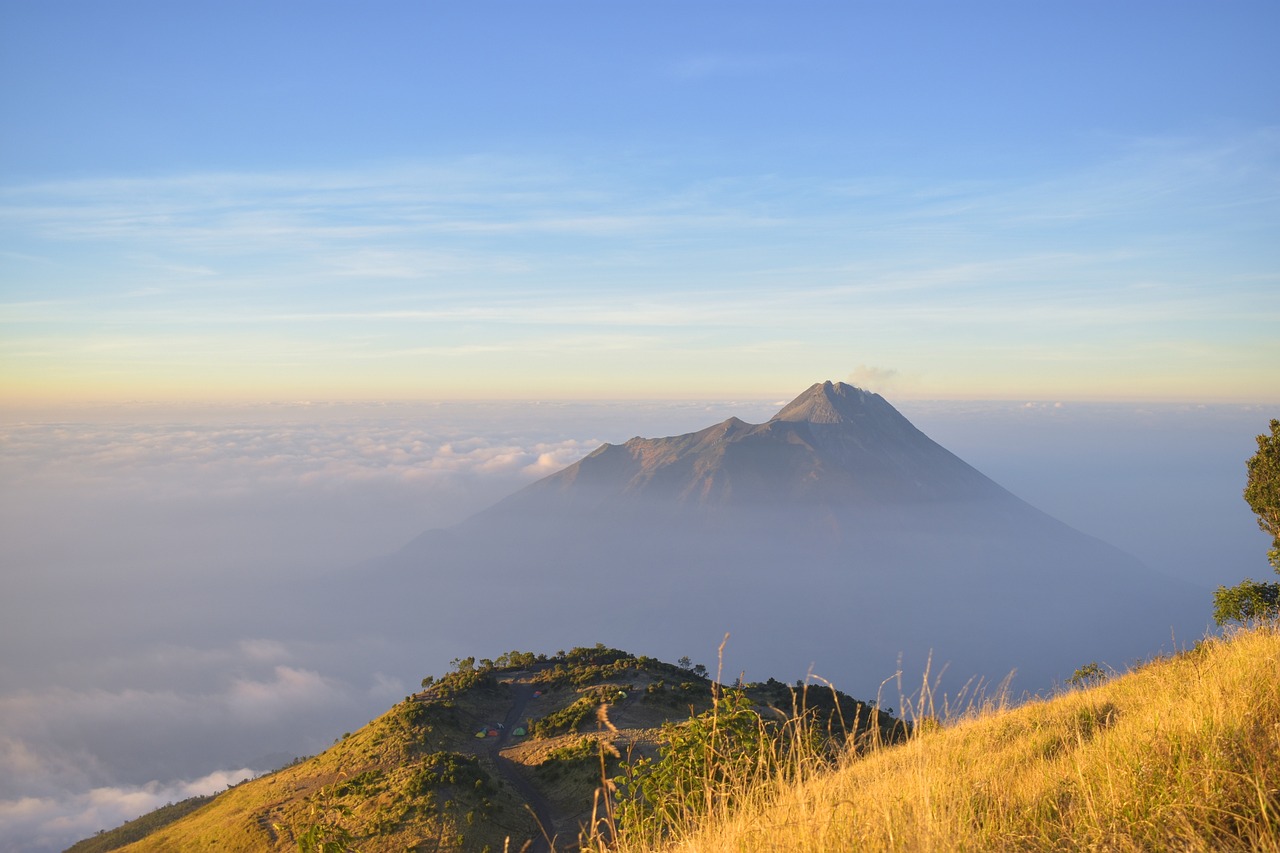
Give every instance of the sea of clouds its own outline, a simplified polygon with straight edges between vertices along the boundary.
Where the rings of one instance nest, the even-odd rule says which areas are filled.
[[[366,404],[215,407],[116,406],[0,414],[0,637],[6,650],[0,672],[0,851],[52,851],[163,804],[216,790],[323,748],[395,703],[462,649],[391,649],[379,638],[300,630],[306,619],[340,622],[342,614],[296,614],[290,609],[300,590],[396,550],[426,529],[451,525],[607,442],[692,431],[736,415],[754,423],[768,419],[780,401],[715,402]],[[1242,499],[1244,463],[1270,416],[1262,407],[907,402],[899,408],[925,432],[1031,503],[1207,590],[1218,584],[1264,574],[1265,542]]]

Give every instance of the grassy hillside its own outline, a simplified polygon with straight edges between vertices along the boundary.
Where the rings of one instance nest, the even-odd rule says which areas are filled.
[[[66,850],[65,853],[109,853],[129,843],[143,838],[194,811],[212,800],[214,796],[196,796],[174,803],[168,804],[112,830],[101,832],[90,838],[82,840]]]
[[[656,850],[685,851],[1147,850],[1280,851],[1280,634],[1274,624],[1202,643],[1191,651],[1155,662],[1095,686],[1011,709],[983,709],[940,724],[917,725],[908,743],[874,750],[832,771],[810,764],[784,784],[742,780],[730,797],[719,798],[707,820],[690,821],[668,833],[660,846],[641,832],[624,833],[612,849],[622,853]]]
[[[723,692],[713,704],[711,683],[701,672],[596,646],[550,657],[513,653],[497,661],[460,661],[457,669],[324,753],[223,793],[188,814],[157,814],[116,838],[111,832],[95,838],[95,850],[293,851],[307,838],[366,853],[414,850],[519,850],[548,832],[562,849],[592,848],[627,853],[660,851],[1184,850],[1280,852],[1280,630],[1273,624],[1231,634],[1090,687],[1012,708],[974,708],[942,722],[917,712],[908,732],[888,716],[833,691],[810,691],[811,723],[807,729],[785,721],[796,693],[776,680]],[[667,802],[627,800],[639,789],[664,797],[654,780],[683,790]],[[851,734],[833,760],[829,724]],[[602,806],[602,759],[610,793],[609,807]],[[596,818],[597,836],[579,835]],[[661,767],[673,755],[685,764]]]
[[[671,730],[666,725],[707,709],[712,703],[712,684],[702,667],[677,666],[598,645],[549,656],[514,651],[494,661],[456,660],[456,669],[438,680],[426,679],[424,689],[321,754],[223,792],[206,803],[162,810],[86,841],[94,851],[295,851],[308,842],[330,842],[363,852],[520,850],[525,843],[556,836],[558,849],[575,849],[580,827],[589,822],[603,773],[618,773],[623,760],[652,756]],[[896,720],[834,691],[817,691],[812,706],[826,718],[842,718],[855,730],[875,725],[891,732]],[[792,708],[793,689],[773,680],[746,688],[759,707]],[[597,722],[603,705],[609,725]]]

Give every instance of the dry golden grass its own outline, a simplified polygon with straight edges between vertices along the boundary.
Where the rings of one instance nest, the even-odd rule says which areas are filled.
[[[660,849],[668,851],[886,851],[1093,850],[1280,851],[1280,630],[1273,624],[1202,642],[1195,650],[1154,662],[1098,686],[1008,709],[974,709],[940,725],[920,725],[908,743],[877,748],[830,771],[817,761],[792,767],[784,783],[745,779],[736,794],[738,808],[714,807],[710,818],[672,833],[659,848],[622,837],[612,849],[624,853]]]

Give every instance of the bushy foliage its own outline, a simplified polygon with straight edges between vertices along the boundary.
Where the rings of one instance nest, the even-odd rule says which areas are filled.
[[[534,722],[531,733],[534,738],[548,738],[559,734],[577,731],[582,722],[592,713],[597,706],[597,701],[591,697],[581,697],[575,702],[548,715]]]
[[[425,757],[420,768],[405,786],[405,792],[411,796],[421,796],[441,786],[450,785],[488,791],[493,787],[490,776],[480,765],[478,760],[475,756],[452,752],[439,752]]]
[[[542,656],[538,663],[548,664],[533,675],[532,682],[549,687],[573,686],[583,687],[621,678],[625,675],[635,675],[646,673],[660,677],[688,676],[680,668],[646,656],[636,656],[624,651],[607,647],[603,643],[590,647],[577,647],[567,652],[562,651],[549,658]]]
[[[1275,615],[1280,609],[1280,584],[1259,582],[1247,578],[1240,584],[1233,587],[1220,586],[1215,593],[1213,618],[1217,624],[1222,625],[1232,621],[1247,622]]]
[[[332,786],[331,791],[332,796],[339,798],[349,796],[368,796],[374,788],[379,787],[384,775],[383,771],[375,768],[356,775]]]
[[[464,661],[462,666],[447,674],[434,684],[435,695],[441,698],[454,698],[481,684],[485,677],[484,670],[474,668],[470,663],[473,660],[469,658]]]
[[[795,688],[772,679],[768,682],[729,687],[710,684],[711,707],[681,723],[664,724],[656,758],[645,755],[621,763],[621,774],[610,781],[611,795],[602,818],[598,813],[586,834],[585,849],[598,850],[631,849],[668,845],[708,819],[723,819],[744,805],[758,801],[768,791],[776,791],[834,767],[848,755],[902,741],[911,735],[902,722],[875,708],[831,689]],[[683,675],[691,674],[691,668],[681,667]]]
[[[423,690],[432,690],[437,697],[444,698],[455,697],[477,686],[494,684],[494,674],[500,671],[511,671],[525,669],[547,661],[547,655],[513,650],[492,659],[483,658],[478,660],[473,656],[451,660],[451,671],[439,679],[429,674],[421,680]]]
[[[539,764],[546,764],[550,762],[572,762],[590,758],[594,759],[597,754],[597,741],[589,737],[583,736],[576,741],[567,745],[551,749]]]
[[[539,662],[546,660],[546,656],[528,652],[513,650],[498,657],[494,662],[497,668],[506,669],[522,669],[534,666]]]
[[[354,853],[353,836],[349,831],[339,825],[324,823],[313,823],[298,835],[296,841],[299,853]]]
[[[917,725],[910,739],[804,777],[784,777],[779,784],[732,792],[738,805],[733,810],[719,809],[661,838],[601,834],[588,840],[595,853],[699,853],[703,851],[1006,851],[1280,851],[1280,737],[1280,695],[1275,676],[1280,653],[1280,623],[1267,623],[1200,643],[1193,651],[1163,658],[1092,687],[1010,709],[1001,702],[962,709],[922,735]]]
[[[1099,682],[1105,679],[1105,673],[1101,666],[1095,661],[1076,669],[1072,676],[1068,679],[1068,683],[1076,687],[1086,687]]]
[[[305,827],[294,831],[297,849],[301,853],[354,853],[354,834],[344,825],[351,817],[351,809],[332,800],[335,792],[322,788],[311,804],[309,819]],[[282,831],[282,827],[276,826],[276,831]]]
[[[1280,420],[1272,419],[1270,423],[1270,435],[1262,434],[1256,437],[1258,450],[1247,462],[1247,483],[1243,496],[1256,515],[1259,528],[1273,537],[1267,560],[1276,572],[1280,574]],[[1244,622],[1280,615],[1280,584],[1259,582],[1248,579],[1234,587],[1219,586],[1214,595],[1214,619],[1220,625],[1233,621]]]
[[[663,728],[664,743],[657,759],[643,757],[624,765],[624,774],[613,781],[620,792],[617,815],[620,832],[647,838],[658,838],[672,828],[688,825],[690,821],[709,812],[713,803],[723,806],[743,787],[743,780],[768,776],[779,757],[774,740],[778,730],[767,725],[744,691],[731,689],[716,693],[712,708],[682,724],[666,724]]]
[[[548,738],[559,734],[576,732],[587,718],[593,715],[599,706],[617,701],[619,693],[611,687],[603,686],[590,690],[572,703],[534,722],[530,733],[537,738]]]
[[[1256,515],[1260,529],[1272,536],[1272,546],[1268,554],[1269,563],[1280,574],[1280,420],[1272,419],[1270,423],[1270,435],[1264,434],[1256,436],[1258,452],[1247,461],[1248,480],[1244,493],[1244,498]]]
[[[547,780],[560,780],[566,778],[576,778],[593,787],[601,779],[600,758],[601,743],[593,738],[584,736],[573,742],[550,750],[542,759],[537,766],[538,773]]]

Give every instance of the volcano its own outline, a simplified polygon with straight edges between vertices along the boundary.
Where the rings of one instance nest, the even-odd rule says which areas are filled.
[[[668,658],[713,653],[725,633],[731,634],[726,665],[730,672],[813,672],[854,693],[875,693],[901,673],[918,686],[927,677],[940,691],[1012,678],[1014,691],[1045,691],[1091,660],[1119,669],[1177,643],[1197,640],[1205,630],[1207,592],[1152,571],[1134,558],[1035,509],[927,437],[879,395],[842,383],[816,383],[762,425],[730,419],[692,434],[603,445],[580,461],[529,486],[451,529],[428,531],[361,581],[348,603],[364,595],[368,618],[407,626],[413,642],[467,650],[569,646],[603,642]]]
[[[764,424],[752,425],[735,418],[689,435],[655,439],[634,438],[622,445],[603,445],[584,459],[526,489],[515,501],[542,502],[557,494],[609,503],[647,501],[683,506],[745,506],[782,508],[946,501],[987,500],[1009,495],[1000,487],[922,433],[881,397],[843,383],[826,382],[813,385]]]

